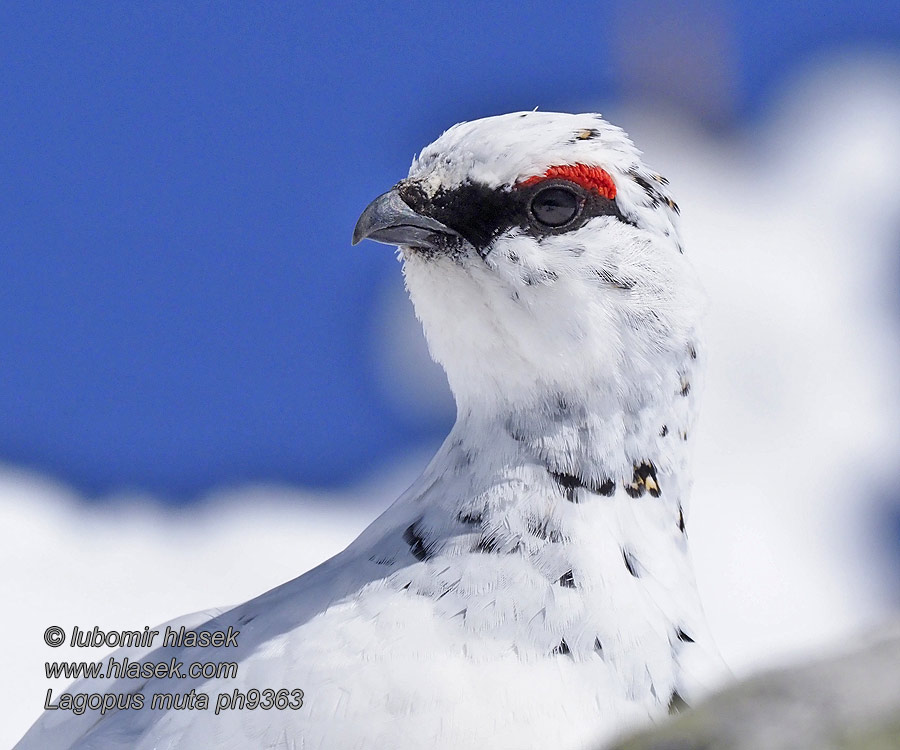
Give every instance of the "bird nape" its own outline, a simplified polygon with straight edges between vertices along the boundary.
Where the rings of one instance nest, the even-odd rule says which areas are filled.
[[[60,695],[21,741],[18,748],[341,748],[585,748],[693,702],[727,676],[704,621],[688,551],[686,525],[690,446],[703,354],[698,328],[705,298],[681,248],[678,209],[663,177],[647,169],[626,134],[597,115],[525,112],[457,124],[421,152],[406,177],[365,209],[352,237],[398,245],[407,287],[434,358],[445,368],[459,411],[453,430],[420,478],[346,549],[316,568],[240,606],[178,622],[199,632],[237,632],[237,645],[221,648],[173,645],[127,651],[132,662],[235,662],[237,675],[82,680],[66,692],[143,695],[142,708],[65,711]],[[303,690],[301,703],[261,709],[236,699],[253,691]],[[209,709],[177,710],[155,698],[189,693],[210,695]],[[216,699],[234,695],[234,704],[219,710]]]

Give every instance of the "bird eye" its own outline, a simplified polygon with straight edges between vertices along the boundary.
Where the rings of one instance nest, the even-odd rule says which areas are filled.
[[[572,190],[559,185],[548,187],[538,192],[532,199],[530,206],[531,215],[540,223],[550,227],[560,227],[572,221],[580,211],[581,201],[578,195]]]

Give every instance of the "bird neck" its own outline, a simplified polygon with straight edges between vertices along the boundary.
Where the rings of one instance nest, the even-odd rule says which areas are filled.
[[[600,648],[614,666],[629,694],[640,689],[631,679],[643,679],[656,664],[669,664],[683,646],[708,637],[687,548],[684,507],[689,489],[687,450],[693,409],[696,356],[693,346],[676,367],[627,391],[597,388],[587,394],[553,392],[527,409],[496,409],[474,403],[462,404],[454,428],[423,475],[360,541],[362,551],[403,589],[431,598],[449,614],[491,612],[491,622],[471,626],[491,632],[507,623],[521,622],[529,635],[515,646],[549,655],[568,653],[586,660]],[[664,707],[674,689],[671,674],[651,687]]]
[[[693,424],[697,375],[697,351],[692,344],[684,348],[682,356],[638,377],[619,377],[588,389],[549,388],[526,402],[459,400],[457,423],[423,475],[397,504],[423,519],[429,551],[466,552],[467,546],[482,551],[517,549],[526,554],[538,553],[550,537],[567,543],[592,542],[601,526],[623,542],[641,528],[624,529],[619,515],[652,517],[667,526],[666,545],[679,555],[684,551],[684,509],[689,491],[689,439]]]
[[[483,399],[474,394],[457,395],[457,421],[441,452],[454,467],[458,463],[457,450],[478,458],[478,465],[471,465],[472,476],[494,477],[513,470],[533,469],[594,492],[612,482],[630,493],[664,495],[658,477],[664,473],[685,481],[688,470],[688,447],[694,421],[701,369],[696,344],[690,342],[650,361],[623,359],[587,385],[581,383],[542,385],[519,397],[499,397],[493,392]]]
[[[375,566],[371,571],[399,590],[432,600],[434,608],[452,622],[462,615],[464,628],[493,640],[507,638],[518,653],[550,658],[566,654],[579,661],[602,658],[626,694],[664,708],[676,692],[689,699],[692,689],[672,669],[685,658],[712,674],[721,669],[703,617],[687,546],[684,507],[689,489],[687,454],[696,387],[697,351],[689,346],[681,359],[658,368],[656,376],[628,380],[628,391],[600,384],[588,391],[545,389],[545,396],[514,404],[459,402],[458,421],[435,457],[414,485],[361,536],[351,548]]]

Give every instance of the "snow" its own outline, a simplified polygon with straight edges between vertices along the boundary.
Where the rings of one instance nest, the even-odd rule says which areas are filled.
[[[738,674],[845,643],[890,612],[887,563],[870,519],[879,492],[896,484],[896,459],[900,452],[900,360],[896,289],[900,210],[900,60],[856,57],[822,62],[790,83],[764,123],[730,137],[713,137],[671,114],[633,108],[604,113],[625,127],[647,154],[647,162],[668,176],[681,207],[687,247],[709,290],[708,340],[710,361],[695,457],[696,483],[687,527],[709,622],[727,661]],[[153,498],[128,496],[85,505],[69,488],[10,467],[0,469],[0,552],[6,675],[0,694],[6,720],[0,727],[0,745],[11,745],[40,713],[46,688],[63,686],[44,677],[43,661],[90,657],[43,644],[42,633],[50,625],[136,630],[197,609],[239,602],[303,572],[342,548],[406,487],[427,460],[423,454],[360,486],[330,494],[275,487],[245,488],[214,494],[190,510],[167,511]],[[382,369],[386,381],[399,358],[422,375],[415,405],[446,411],[446,383],[420,355],[425,345],[409,304],[384,299]]]

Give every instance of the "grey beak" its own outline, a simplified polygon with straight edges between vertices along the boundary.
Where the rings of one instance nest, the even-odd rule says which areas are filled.
[[[454,236],[459,237],[458,233],[441,223],[429,217],[417,213],[404,201],[396,190],[392,190],[371,201],[356,223],[352,239],[354,245],[364,239],[368,239],[391,245],[433,246],[440,237]]]

